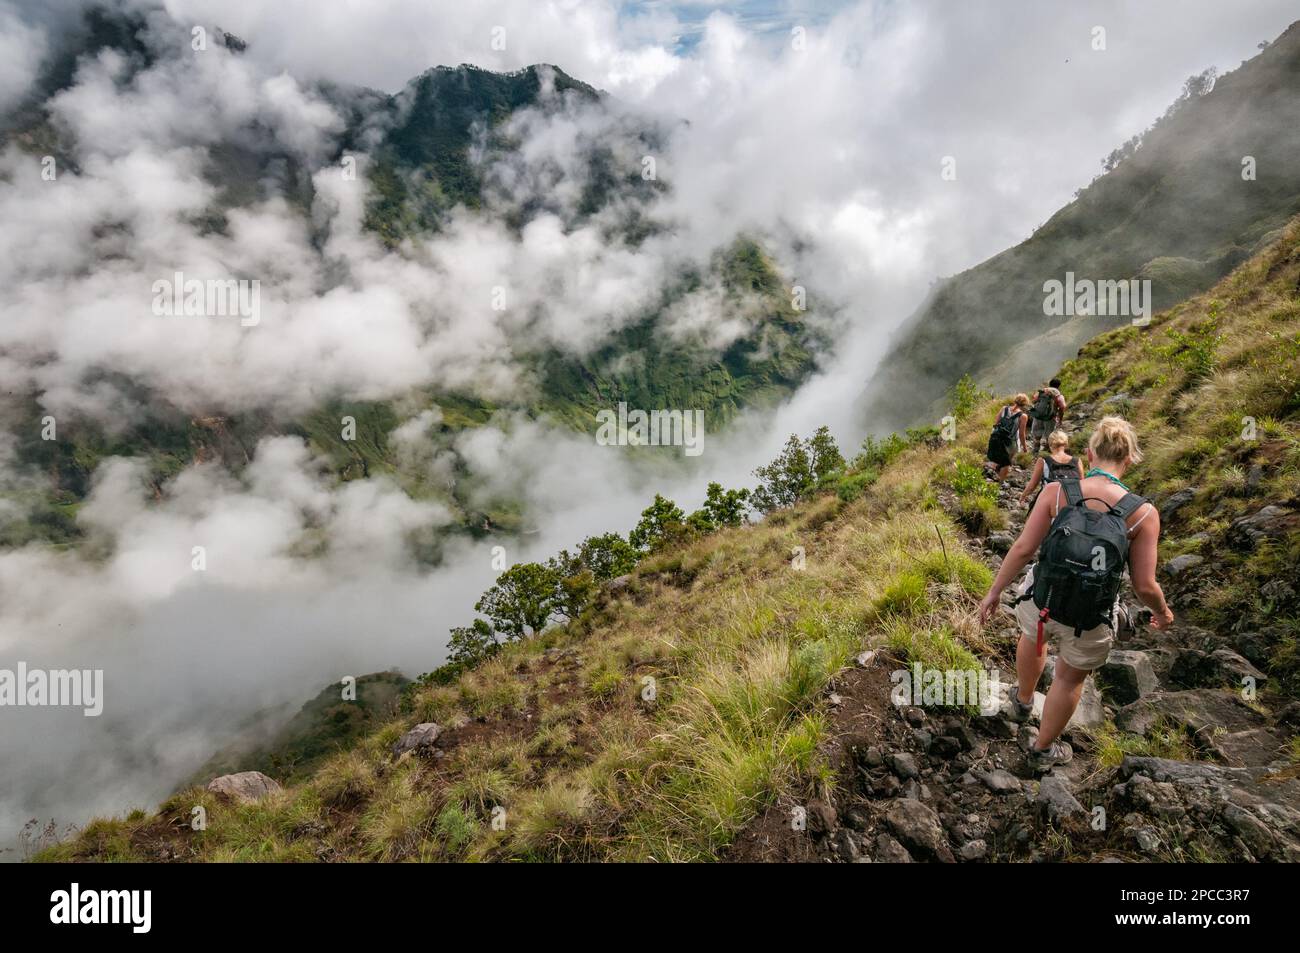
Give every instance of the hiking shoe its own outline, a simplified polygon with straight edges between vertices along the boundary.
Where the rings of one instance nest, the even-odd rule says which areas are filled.
[[[1030,719],[1033,709],[1033,705],[1020,702],[1017,688],[1013,686],[1008,693],[1008,716],[1013,722],[1024,723]]]
[[[1028,753],[1028,764],[1032,771],[1046,771],[1057,765],[1064,765],[1072,762],[1073,754],[1071,746],[1065,742],[1058,740],[1052,743],[1047,750],[1039,750],[1032,746]]]

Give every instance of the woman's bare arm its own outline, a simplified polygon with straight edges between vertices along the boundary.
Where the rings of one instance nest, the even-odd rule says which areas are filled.
[[[994,583],[980,606],[980,619],[982,624],[991,616],[997,605],[999,597],[1033,558],[1050,528],[1052,517],[1051,509],[1055,501],[1055,494],[1042,493],[1036,502],[1019,537],[1012,546],[1003,561]]]
[[[1133,590],[1143,604],[1152,610],[1154,617],[1151,623],[1157,628],[1164,628],[1173,622],[1173,615],[1168,606],[1162,589],[1156,578],[1160,524],[1159,512],[1153,508],[1142,520],[1130,544],[1129,567]]]

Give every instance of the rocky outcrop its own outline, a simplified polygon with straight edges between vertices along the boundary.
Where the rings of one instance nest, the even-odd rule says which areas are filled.
[[[217,777],[208,783],[207,790],[211,792],[226,796],[242,804],[255,803],[268,796],[282,790],[281,785],[269,776],[257,771],[246,771]]]
[[[1115,717],[1115,723],[1121,730],[1146,736],[1159,722],[1181,726],[1206,738],[1217,729],[1239,731],[1259,726],[1262,717],[1233,693],[1208,689],[1155,692],[1119,710]]]
[[[1215,764],[1126,756],[1119,769],[1120,782],[1110,791],[1116,807],[1141,810],[1148,818],[1125,819],[1132,827],[1135,842],[1149,853],[1167,852],[1174,837],[1161,835],[1161,829],[1185,837],[1185,843],[1195,844],[1201,855],[1197,859],[1224,860],[1271,860],[1293,862],[1300,860],[1300,781],[1288,773],[1258,768],[1227,767]]]
[[[435,723],[430,722],[417,725],[409,731],[403,734],[392,747],[393,757],[399,757],[409,751],[420,753],[433,749],[442,731],[441,727]]]
[[[1159,689],[1159,683],[1149,656],[1140,650],[1112,650],[1107,661],[1095,675],[1101,694],[1117,705],[1127,705]]]
[[[1265,539],[1281,539],[1300,530],[1300,513],[1293,512],[1275,504],[1270,504],[1254,513],[1236,520],[1230,526],[1227,535],[1229,543],[1242,548],[1252,549]]]

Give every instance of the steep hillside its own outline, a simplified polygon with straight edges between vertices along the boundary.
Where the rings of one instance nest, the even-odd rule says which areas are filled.
[[[890,698],[898,675],[914,664],[945,673],[997,671],[1008,685],[1016,637],[1009,616],[981,630],[974,610],[1023,515],[1011,504],[1025,471],[1000,491],[979,468],[994,402],[963,385],[952,396],[961,424],[952,444],[929,431],[868,444],[846,464],[819,442],[792,449],[781,472],[800,475],[801,502],[774,508],[762,523],[724,529],[656,502],[643,524],[652,540],[631,571],[590,591],[591,570],[566,578],[570,620],[510,641],[467,671],[427,675],[410,691],[403,714],[320,767],[309,779],[245,804],[199,787],[179,793],[154,812],[92,822],[77,837],[41,852],[43,860],[615,859],[620,860],[1300,860],[1300,495],[1300,220],[1206,294],[1157,315],[1150,326],[1103,333],[1062,368],[1076,450],[1102,414],[1123,412],[1138,426],[1148,457],[1129,476],[1162,510],[1161,573],[1179,623],[1168,632],[1140,631],[1096,676],[1067,735],[1079,751],[1074,763],[1037,780],[1025,767],[1020,726],[962,703],[898,705]],[[192,829],[192,810],[206,807],[206,829]]]
[[[867,418],[873,429],[905,426],[930,417],[932,406],[965,369],[981,382],[1000,388],[1036,383],[1087,340],[1128,318],[1045,316],[1043,283],[1073,273],[1077,279],[1110,280],[1149,279],[1156,310],[1167,308],[1208,287],[1261,247],[1300,207],[1300,26],[1297,22],[1252,60],[1218,79],[1206,94],[1203,81],[1191,82],[1183,97],[1139,141],[1117,152],[1113,169],[1095,180],[1024,242],[942,283],[897,334],[864,396]],[[1246,157],[1254,159],[1254,178],[1243,178]]]

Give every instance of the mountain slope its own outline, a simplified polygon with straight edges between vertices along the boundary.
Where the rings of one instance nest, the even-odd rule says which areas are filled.
[[[1138,148],[1086,188],[1024,242],[941,284],[897,333],[863,399],[868,421],[877,431],[928,420],[935,403],[963,370],[996,387],[1035,385],[1086,340],[1128,318],[1064,318],[1044,316],[1044,282],[1067,275],[1096,280],[1150,279],[1156,311],[1207,288],[1255,251],[1300,208],[1300,23],[1296,23],[1257,56],[1223,77],[1204,95],[1190,94],[1145,134]],[[1254,158],[1256,179],[1243,179],[1243,158]]]
[[[706,533],[642,558],[633,574],[609,584],[575,620],[519,642],[447,685],[423,684],[410,694],[407,712],[287,790],[243,806],[201,789],[180,792],[151,815],[100,821],[41,855],[45,860],[584,859],[1082,860],[1108,858],[1173,860],[1300,860],[1300,771],[1297,767],[1300,677],[1300,223],[1297,219],[1278,240],[1208,292],[1155,317],[1150,326],[1103,333],[1060,370],[1071,395],[1075,449],[1102,415],[1122,411],[1136,423],[1148,456],[1130,478],[1162,508],[1161,572],[1179,624],[1168,633],[1141,632],[1101,675],[1069,737],[1079,753],[1073,765],[1038,782],[1025,768],[1014,724],[964,708],[893,704],[894,672],[916,663],[946,673],[1011,668],[1016,637],[1008,617],[981,631],[972,615],[1019,515],[978,468],[996,401],[963,400],[959,435],[952,446],[931,436],[870,446],[802,504],[774,511],[762,524]],[[390,748],[412,725],[430,721],[444,728],[432,750],[395,756]],[[188,824],[194,804],[207,807],[209,827],[197,833]],[[1259,694],[1242,697],[1245,673]]]
[[[0,545],[74,544],[82,534],[75,518],[96,466],[111,456],[147,459],[154,490],[196,461],[217,461],[236,474],[250,461],[261,438],[281,434],[299,435],[327,460],[340,481],[381,474],[393,476],[410,495],[445,502],[461,529],[477,533],[486,525],[508,531],[522,525],[517,500],[481,501],[475,487],[449,481],[402,461],[388,440],[392,430],[426,410],[437,414],[434,440],[453,457],[458,433],[490,422],[496,414],[544,419],[594,436],[597,412],[625,400],[631,407],[700,409],[712,431],[720,429],[744,408],[769,405],[790,394],[813,371],[819,338],[790,306],[777,266],[751,237],[738,236],[718,249],[711,262],[672,276],[643,312],[588,351],[530,343],[522,331],[501,346],[520,375],[518,394],[494,400],[434,383],[380,400],[356,400],[343,393],[322,393],[317,407],[291,415],[271,407],[177,406],[168,396],[112,372],[88,371],[88,382],[122,394],[141,412],[114,431],[90,419],[60,419],[58,441],[40,440],[45,411],[40,393],[0,393],[0,426],[11,435],[18,467],[35,478],[3,494],[18,510],[0,522]],[[512,120],[601,104],[603,95],[555,67],[538,65],[506,74],[466,65],[429,69],[396,94],[326,85],[313,88],[345,121],[332,162],[356,151],[369,155],[364,226],[394,255],[410,254],[458,214],[493,223],[515,236],[540,214],[556,214],[569,229],[599,218],[606,242],[634,247],[657,227],[644,212],[667,183],[642,179],[640,167],[614,158],[641,155],[659,133],[627,119],[610,141],[592,141],[574,159],[582,187],[577,207],[561,215],[542,198],[517,204],[494,193],[494,162],[516,160],[520,145]],[[78,61],[109,52],[122,59],[120,83],[128,88],[158,63],[145,16],[92,6],[81,29],[50,62],[33,98],[2,125],[4,139],[35,155],[54,154],[60,166],[79,174],[76,143],[62,140],[48,103],[76,82]],[[282,194],[307,223],[317,194],[304,160],[266,141],[265,130],[249,129],[228,141],[205,145],[203,172],[216,194],[201,227],[223,234],[233,210]],[[719,344],[672,333],[672,310],[700,288],[718,289],[709,323],[740,328],[735,339]],[[222,33],[219,41],[236,57],[247,47],[239,39]],[[341,417],[356,418],[357,440],[342,439]]]

